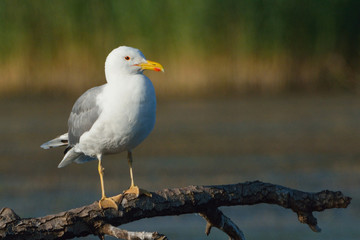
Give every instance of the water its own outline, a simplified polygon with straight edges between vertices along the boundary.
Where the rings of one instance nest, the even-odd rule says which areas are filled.
[[[279,184],[305,191],[340,190],[354,199],[348,209],[329,210],[315,214],[323,231],[315,234],[305,225],[299,223],[294,213],[276,206],[264,205],[221,208],[244,232],[247,239],[360,239],[360,232],[358,228],[360,217],[360,147],[360,99],[356,96],[288,96],[284,97],[251,97],[236,99],[198,100],[190,99],[173,101],[159,100],[157,122],[153,133],[134,152],[134,165],[135,183],[150,191],[166,188],[194,185],[226,184],[257,180]],[[39,146],[44,142],[66,131],[67,117],[75,99],[48,98],[0,99],[0,207],[9,207],[22,217],[35,217],[51,214],[92,203],[100,198],[100,188],[96,162],[79,165],[74,164],[62,169],[56,169],[61,159],[63,149],[42,150]],[[171,239],[227,239],[226,235],[216,229],[207,238],[204,233],[205,221],[195,213],[181,216],[163,217],[142,220],[122,226],[124,229],[140,231],[157,231],[165,234]],[[129,177],[126,153],[104,157],[106,191],[108,195],[114,195],[129,187]],[[85,239],[98,239],[93,236]]]

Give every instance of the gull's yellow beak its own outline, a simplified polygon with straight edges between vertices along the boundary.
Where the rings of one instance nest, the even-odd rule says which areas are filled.
[[[144,70],[149,70],[160,71],[164,72],[164,70],[163,66],[159,63],[153,61],[147,60],[147,63],[136,64],[139,66]]]

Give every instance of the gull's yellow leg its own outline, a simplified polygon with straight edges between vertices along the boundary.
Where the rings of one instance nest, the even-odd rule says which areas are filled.
[[[101,164],[101,156],[102,155],[98,156],[98,162],[99,160],[98,167],[98,171],[99,173],[101,186],[102,196],[99,202],[99,207],[103,209],[108,208],[113,208],[118,209],[118,206],[116,202],[111,198],[107,198],[105,194],[104,183],[103,177],[104,173],[104,169]]]
[[[101,157],[98,161],[98,170],[100,178],[101,187],[102,197],[101,199],[105,199],[106,197],[104,187],[103,174],[104,176],[104,169],[101,164]]]
[[[138,197],[141,193],[142,194],[146,195],[150,197],[152,196],[151,193],[143,189],[141,189],[137,186],[135,186],[134,182],[132,166],[132,161],[133,163],[132,156],[132,152],[130,151],[128,151],[128,156],[127,154],[128,160],[128,161],[130,172],[131,184],[129,189],[124,192],[124,194],[134,194]]]
[[[131,183],[130,188],[135,187],[134,182],[133,176],[132,163],[133,162],[132,157],[132,153],[133,152],[129,151],[128,152],[127,158],[128,156],[128,161],[130,172]]]

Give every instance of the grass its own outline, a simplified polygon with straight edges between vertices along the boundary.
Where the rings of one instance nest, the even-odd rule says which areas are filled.
[[[360,2],[355,0],[303,1],[288,1],[284,0],[268,1],[255,0],[251,1],[181,0],[134,1],[64,0],[47,1],[43,0],[32,1],[0,0],[0,94],[20,93],[31,89],[35,94],[59,92],[73,94],[78,94],[88,87],[104,82],[103,66],[106,55],[114,48],[120,45],[130,45],[141,49],[148,58],[161,62],[165,66],[166,74],[151,77],[160,80],[155,83],[159,95],[165,96],[204,95],[223,95],[252,92],[273,93],[292,91],[359,91],[359,72],[358,68],[360,48]]]

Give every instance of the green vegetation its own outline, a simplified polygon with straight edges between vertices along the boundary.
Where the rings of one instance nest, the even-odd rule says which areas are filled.
[[[159,61],[165,66],[166,74],[157,77],[161,83],[155,83],[160,95],[192,95],[196,92],[202,94],[223,94],[243,92],[280,92],[292,90],[299,91],[331,91],[336,90],[355,91],[359,87],[360,33],[360,1],[354,0],[303,1],[273,0],[249,0],[245,1],[235,0],[158,0],[154,1],[144,0],[133,1],[117,0],[104,1],[98,0],[37,0],[31,1],[9,0],[0,0],[0,93],[20,92],[30,88],[35,92],[46,92],[61,91],[77,94],[86,88],[104,82],[103,69],[104,59],[110,50],[120,45],[129,45],[141,49],[148,58]]]

